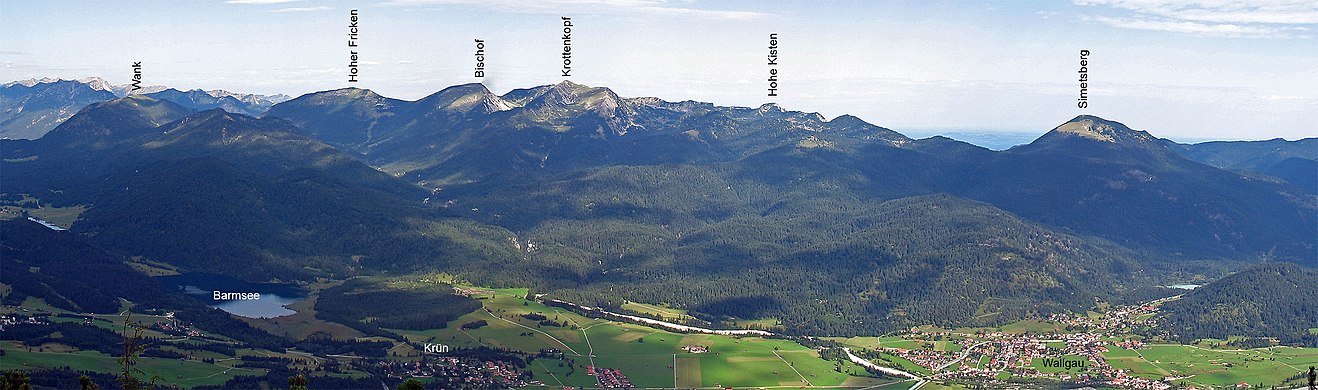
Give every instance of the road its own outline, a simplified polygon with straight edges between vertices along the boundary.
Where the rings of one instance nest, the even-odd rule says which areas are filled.
[[[813,384],[808,381],[793,365],[793,364],[789,362],[784,358],[776,351],[772,351],[774,355],[778,357],[785,364],[796,373],[807,386],[813,386]]]
[[[540,333],[552,339],[577,356],[581,356],[581,354],[576,351],[559,339],[547,333],[537,329],[531,328],[516,322],[505,319],[494,314],[487,308],[483,308],[484,311],[492,317],[499,320],[510,323],[529,330]]]
[[[991,340],[978,343],[966,348],[963,352],[961,356],[947,363],[940,366],[934,370],[935,373],[943,370],[949,366],[964,359],[976,348],[981,346],[992,342]]]

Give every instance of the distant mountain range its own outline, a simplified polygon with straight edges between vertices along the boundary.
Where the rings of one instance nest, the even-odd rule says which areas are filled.
[[[830,121],[815,113],[785,111],[771,103],[757,108],[721,107],[695,102],[672,103],[650,98],[623,99],[605,88],[590,88],[566,82],[496,96],[478,84],[452,87],[415,102],[387,99],[363,90],[348,89],[309,94],[272,107],[265,116],[285,118],[304,129],[314,129],[310,136],[361,155],[373,165],[424,186],[470,196],[508,191],[497,198],[512,198],[531,189],[578,178],[570,173],[595,171],[620,166],[646,166],[669,170],[695,166],[719,167],[741,166],[743,176],[768,167],[763,183],[785,184],[787,171],[801,169],[799,178],[849,174],[858,196],[890,197],[943,192],[988,202],[1025,217],[1138,247],[1154,246],[1188,257],[1218,256],[1224,253],[1271,253],[1314,258],[1314,190],[1258,180],[1188,160],[1166,141],[1101,118],[1082,116],[1060,126],[1029,144],[998,153],[955,141],[935,139],[916,140],[846,115]],[[1156,215],[1158,224],[1141,223]],[[528,213],[500,209],[516,216]]]
[[[943,137],[915,139],[848,115],[830,119],[769,104],[751,108],[617,96],[612,90],[566,82],[495,95],[478,83],[451,87],[412,102],[351,88],[313,93],[273,105],[258,118],[220,107],[200,110],[188,93],[167,91],[90,103],[38,140],[0,140],[7,203],[87,207],[70,231],[119,256],[141,256],[192,271],[219,272],[256,280],[445,271],[482,285],[523,287],[582,304],[618,308],[623,300],[674,305],[708,322],[775,317],[787,332],[838,335],[891,330],[918,324],[991,324],[1036,314],[1085,309],[1096,300],[1127,301],[1164,293],[1155,286],[1191,277],[1210,278],[1264,259],[1318,266],[1318,189],[1244,167],[1219,167],[1190,158],[1186,147],[1102,118],[1079,115],[1028,144],[998,152]],[[1218,146],[1241,156],[1277,153],[1248,144]],[[1277,161],[1312,159],[1297,151]]]
[[[913,130],[905,128],[902,133],[912,138],[927,138],[937,136],[943,136],[993,150],[1005,150],[1015,146],[1027,144],[1037,138],[1042,134],[1035,132],[1000,131],[943,130],[921,129]]]
[[[0,91],[0,138],[19,139],[34,139],[40,137],[83,107],[89,104],[127,96],[132,90],[129,84],[113,85],[101,78],[90,77],[76,80],[68,80],[49,78],[21,80],[5,84]],[[202,91],[198,89],[185,92],[162,86],[147,86],[132,93],[145,95],[174,102],[188,108],[198,110],[221,108],[227,111],[255,116],[263,112],[274,104],[291,99],[286,95],[270,95],[242,94],[219,90]]]
[[[1302,187],[1318,190],[1318,138],[1307,138],[1295,141],[1276,139],[1261,141],[1218,141],[1187,145],[1183,144],[1172,147],[1191,159],[1220,168],[1261,173],[1282,179]]]
[[[86,84],[74,81],[53,81],[44,83],[30,82],[16,82],[7,84],[0,91],[0,138],[21,139],[34,139],[40,137],[88,104],[117,98],[112,92],[93,88]]]

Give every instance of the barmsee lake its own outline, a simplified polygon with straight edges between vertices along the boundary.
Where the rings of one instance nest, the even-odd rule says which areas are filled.
[[[306,292],[301,287],[291,284],[269,283],[252,283],[221,275],[198,273],[188,273],[179,275],[163,276],[159,278],[163,284],[177,288],[189,295],[200,300],[209,306],[220,309],[235,315],[252,318],[272,318],[296,313],[284,306],[306,298]],[[254,297],[253,293],[259,293],[259,299],[215,299],[217,291],[221,293],[233,293],[242,294],[246,298]]]

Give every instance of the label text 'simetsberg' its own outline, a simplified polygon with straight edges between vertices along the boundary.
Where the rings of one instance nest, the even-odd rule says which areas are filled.
[[[1088,107],[1088,79],[1088,60],[1090,52],[1088,50],[1082,49],[1080,52],[1080,59],[1079,78],[1080,86],[1079,97],[1077,101],[1077,108],[1084,109]]]

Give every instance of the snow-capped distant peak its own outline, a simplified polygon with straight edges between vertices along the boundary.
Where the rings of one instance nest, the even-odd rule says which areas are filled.
[[[271,105],[292,99],[292,97],[284,94],[271,95],[249,94],[237,93],[216,89],[214,90],[203,91],[209,95],[216,98],[230,97],[246,103],[260,105],[262,104]]]
[[[20,80],[12,82],[5,84],[6,87],[16,85],[21,85],[25,87],[30,87],[34,86],[38,84],[51,83],[55,82],[60,81],[59,79],[46,77],[40,79],[32,78],[33,79]]]
[[[93,89],[103,91],[114,92],[115,86],[111,84],[107,81],[99,77],[87,77],[76,81],[87,85]]]
[[[239,99],[248,95],[235,93],[223,90],[215,89],[217,90],[213,90],[203,91],[207,94],[213,97],[219,98],[226,97],[234,97]]]

